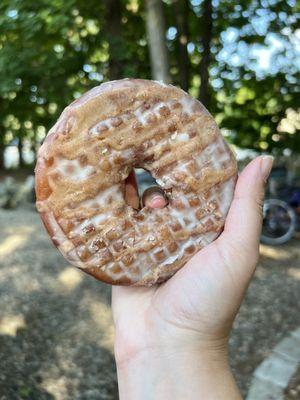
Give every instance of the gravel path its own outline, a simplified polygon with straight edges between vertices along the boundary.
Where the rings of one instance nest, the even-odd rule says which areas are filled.
[[[251,283],[245,300],[236,320],[231,341],[231,362],[235,375],[244,394],[246,393],[250,383],[251,375],[254,370],[271,351],[277,343],[300,325],[300,254],[299,241],[296,240],[284,246],[276,247],[261,246],[261,259],[254,278]]]
[[[113,329],[110,308],[110,287],[99,282],[69,266],[51,244],[47,237],[36,213],[29,209],[20,209],[15,211],[0,211],[0,306],[0,400],[28,399],[33,400],[106,400],[117,399],[117,386],[114,360],[112,351],[113,337]],[[263,246],[261,262],[236,321],[231,341],[231,355],[232,365],[240,387],[245,395],[250,381],[252,372],[277,342],[300,324],[300,257],[299,242],[294,242],[276,249]]]
[[[300,365],[298,369],[291,380],[289,385],[285,392],[285,400],[299,400],[300,398]]]
[[[28,399],[33,400],[53,399],[57,400],[74,399],[86,400],[103,399],[117,399],[117,387],[114,361],[112,353],[113,332],[110,308],[110,287],[100,283],[73,268],[69,267],[67,263],[53,247],[46,236],[37,214],[32,211],[17,210],[12,212],[0,210],[1,231],[0,236],[0,302],[1,306],[0,329],[0,400]]]

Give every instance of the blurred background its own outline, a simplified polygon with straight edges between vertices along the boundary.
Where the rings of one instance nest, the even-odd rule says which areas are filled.
[[[245,397],[253,383],[255,369],[272,354],[274,346],[300,326],[300,252],[299,239],[300,183],[300,107],[299,84],[300,58],[300,7],[296,0],[242,0],[238,2],[223,0],[1,0],[0,5],[0,360],[0,399],[117,399],[117,386],[112,347],[113,331],[110,308],[110,288],[70,267],[52,246],[34,209],[33,172],[37,152],[46,134],[66,105],[89,89],[106,81],[126,77],[150,78],[178,85],[205,104],[218,123],[224,136],[234,147],[241,167],[259,153],[274,154],[275,161],[266,196],[276,200],[275,204],[266,202],[264,232],[260,263],[236,322],[230,344],[232,368]],[[289,372],[283,395],[286,400],[300,398],[300,364],[295,361],[293,369],[285,367]],[[267,394],[254,399],[280,399]],[[146,184],[147,177],[139,176],[140,184]]]

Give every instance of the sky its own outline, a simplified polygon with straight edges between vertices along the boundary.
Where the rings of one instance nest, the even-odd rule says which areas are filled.
[[[237,17],[240,13],[246,18],[249,16],[249,21],[241,30],[234,27],[230,27],[221,33],[221,41],[223,44],[223,49],[215,56],[218,62],[227,64],[234,68],[246,65],[249,70],[255,71],[257,78],[260,79],[269,74],[276,74],[280,70],[287,72],[287,79],[292,83],[296,83],[291,75],[300,70],[300,28],[293,33],[288,26],[282,30],[281,35],[269,31],[270,23],[277,17],[288,25],[297,21],[298,15],[293,15],[289,16],[284,12],[279,12],[278,16],[273,12],[268,9],[268,4],[276,4],[279,0],[260,0],[260,6],[255,6],[255,1],[253,1],[253,15],[250,19],[249,13],[246,11],[242,12],[242,8],[239,4],[235,4],[234,11]],[[242,38],[251,34],[256,34],[265,38],[263,44],[256,43],[249,45]],[[190,3],[195,13],[200,15],[202,0],[191,0]],[[175,27],[170,27],[167,32],[167,39],[172,40],[176,39],[177,31]],[[188,50],[191,55],[195,51],[202,51],[191,41],[188,45]],[[212,85],[216,88],[221,87],[222,83],[221,79],[212,79]],[[212,77],[218,75],[218,71],[215,66],[211,71]],[[296,0],[286,0],[290,6],[295,6]],[[213,0],[213,7],[219,6],[219,0]],[[234,79],[234,70],[231,78]]]

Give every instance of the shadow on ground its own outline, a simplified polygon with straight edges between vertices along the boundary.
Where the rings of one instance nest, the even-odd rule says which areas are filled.
[[[0,211],[1,230],[0,235],[0,400],[28,399],[33,400],[53,399],[58,400],[110,400],[118,398],[115,366],[112,349],[113,343],[113,327],[110,306],[110,287],[101,283],[69,266],[51,244],[42,227],[38,215],[32,210],[19,209],[15,211]],[[299,308],[300,304],[300,257],[299,242],[294,241],[285,246],[274,248],[261,246],[261,260],[235,324],[230,343],[231,365],[244,395],[247,391],[252,373],[258,364],[266,357],[277,342],[300,324]]]
[[[37,215],[33,211],[1,212],[0,216],[2,228],[0,235],[0,302],[1,306],[0,325],[0,400],[28,399],[32,400],[53,399],[117,399],[117,386],[114,359],[112,353],[113,329],[110,308],[110,287],[98,282],[69,266],[52,246],[44,232]]]

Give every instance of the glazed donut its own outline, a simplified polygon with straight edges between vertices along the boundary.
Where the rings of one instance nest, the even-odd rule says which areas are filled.
[[[223,139],[215,122],[203,105],[178,88],[158,82],[139,79],[126,79],[105,83],[92,89],[68,106],[48,134],[39,152],[36,168],[36,187],[37,207],[46,228],[56,246],[68,261],[98,279],[111,284],[126,285],[152,285],[166,280],[185,264],[196,252],[217,238],[221,231],[232,199],[237,173],[237,167],[234,155]],[[161,209],[143,208],[137,211],[127,204],[124,196],[125,180],[134,167],[142,168],[150,172],[164,191],[169,204]]]

